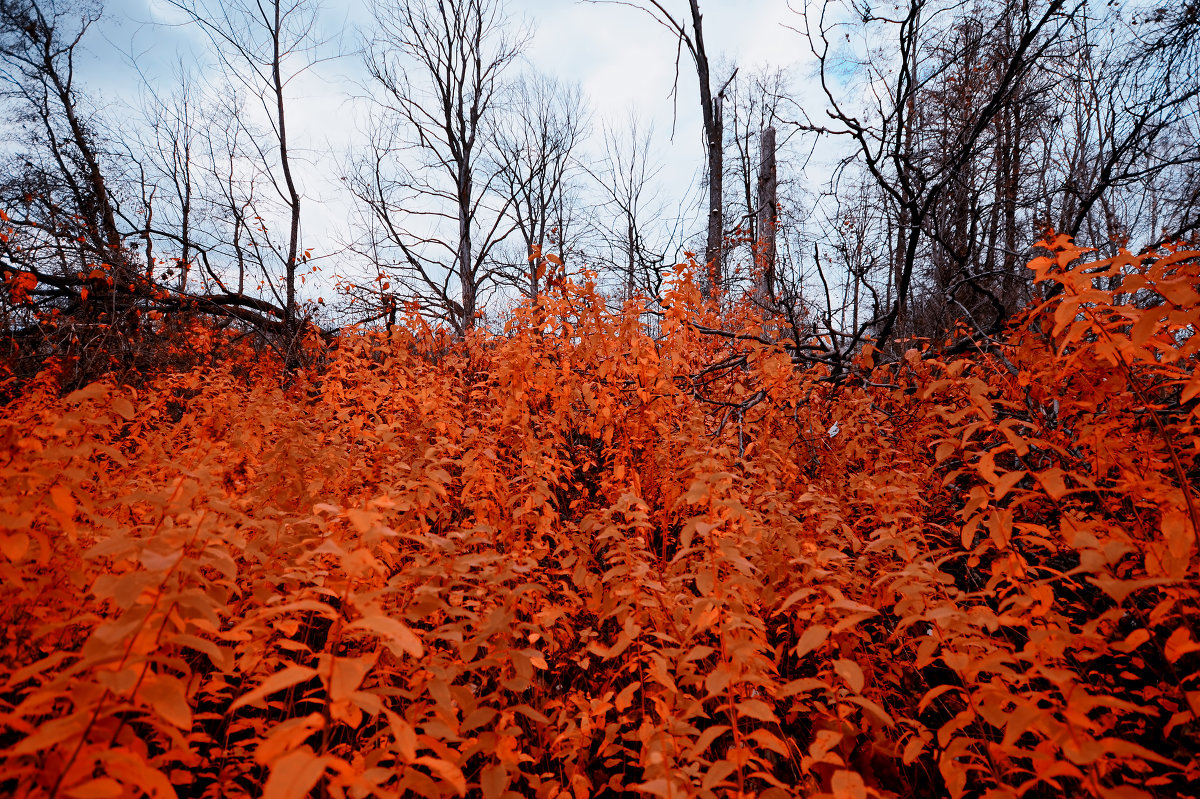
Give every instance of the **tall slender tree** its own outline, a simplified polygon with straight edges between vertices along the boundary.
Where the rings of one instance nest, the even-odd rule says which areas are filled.
[[[660,235],[666,211],[656,185],[656,179],[661,169],[654,161],[652,150],[653,128],[631,113],[623,127],[607,122],[602,127],[604,154],[595,166],[586,168],[604,200],[594,211],[594,229],[601,254],[600,259],[619,280],[619,296],[624,300],[635,297],[640,291],[651,297],[657,297],[661,290],[669,253]]]
[[[257,241],[263,251],[269,251],[281,275],[267,274],[265,283],[282,310],[289,357],[293,357],[300,327],[298,290],[305,252],[302,242],[302,214],[304,194],[297,168],[298,161],[289,94],[290,84],[314,63],[320,42],[316,32],[318,9],[313,0],[170,0],[171,4],[188,15],[210,40],[227,79],[258,104],[269,131],[264,139],[256,138],[253,152],[256,170],[271,187],[282,207],[282,238],[266,227],[266,214],[257,209],[254,215],[262,228]]]
[[[733,70],[727,80],[714,90],[710,59],[704,36],[703,17],[698,0],[689,0],[686,13],[671,12],[661,0],[591,0],[597,2],[630,5],[646,13],[656,22],[669,30],[676,39],[679,47],[687,50],[692,59],[697,77],[702,118],[708,197],[705,210],[706,230],[705,261],[711,271],[713,281],[719,285],[723,277],[725,224],[724,217],[724,104],[725,94],[737,71]]]
[[[564,207],[575,200],[570,196],[572,177],[578,170],[576,151],[587,130],[585,101],[578,85],[565,85],[544,75],[532,73],[522,76],[510,89],[505,123],[495,128],[494,155],[499,172],[498,188],[508,202],[509,213],[521,242],[520,261],[512,266],[521,277],[522,292],[535,299],[541,291],[540,273],[544,268],[543,255],[557,248],[556,258],[563,260],[570,233],[567,229],[571,217]]]
[[[394,254],[398,275],[412,293],[432,304],[436,313],[461,334],[471,329],[481,308],[482,292],[497,277],[490,268],[492,249],[513,229],[506,212],[511,199],[495,192],[502,177],[486,153],[497,114],[503,110],[505,73],[525,48],[528,33],[510,24],[501,0],[440,0],[436,3],[414,0],[400,3],[380,2],[373,5],[374,23],[366,43],[366,65],[376,91],[377,109],[368,156],[359,159],[351,177],[353,189],[371,224],[369,248],[383,255]]]

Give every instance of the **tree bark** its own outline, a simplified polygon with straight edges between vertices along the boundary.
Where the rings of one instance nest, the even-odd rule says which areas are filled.
[[[697,0],[690,0],[694,39],[694,55],[698,78],[707,157],[708,199],[707,230],[705,260],[712,276],[712,288],[720,287],[722,279],[723,207],[723,129],[722,98],[720,93],[714,98],[711,88],[710,68],[703,39],[702,18]]]
[[[459,179],[459,236],[457,257],[461,291],[461,332],[465,334],[473,327],[476,311],[476,283],[471,254],[471,196],[472,192],[471,177],[471,166],[465,163],[460,166]]]
[[[776,234],[778,219],[776,151],[776,130],[772,125],[762,131],[760,149],[760,165],[757,189],[757,220],[756,224],[757,238],[755,253],[760,260],[765,300],[773,303],[775,298]]]
[[[290,215],[288,249],[285,264],[286,297],[285,304],[285,328],[288,338],[294,337],[297,332],[297,320],[296,279],[298,271],[301,201],[292,173],[286,124],[284,93],[281,65],[284,54],[281,41],[283,21],[281,17],[280,0],[273,0],[274,23],[271,31],[273,48],[271,67],[272,90],[275,96],[278,140],[281,169],[288,195],[286,199]],[[289,353],[294,342],[288,341]]]

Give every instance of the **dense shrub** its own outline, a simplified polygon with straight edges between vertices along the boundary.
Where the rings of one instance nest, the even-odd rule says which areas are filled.
[[[1200,303],[1197,253],[1175,252],[1092,263],[1061,241],[1053,255],[1032,264],[1049,296],[998,342],[952,359],[916,346],[897,364],[871,366],[839,384],[762,341],[772,330],[746,313],[742,337],[705,336],[696,329],[717,322],[685,277],[674,287],[658,340],[646,337],[635,313],[609,314],[592,286],[571,284],[517,315],[504,336],[479,333],[448,349],[416,322],[391,335],[344,334],[324,365],[281,386],[275,373],[232,360],[155,377],[135,391],[97,383],[62,398],[51,373],[25,388],[0,420],[0,652],[0,791],[18,796],[439,796],[756,795],[1193,797],[1200,782],[1200,646],[1196,549]]]

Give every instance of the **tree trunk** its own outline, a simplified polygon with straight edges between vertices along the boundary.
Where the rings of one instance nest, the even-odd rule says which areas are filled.
[[[723,232],[723,129],[721,96],[713,97],[711,89],[710,70],[703,39],[702,18],[697,0],[690,0],[695,46],[694,55],[696,64],[707,153],[707,167],[709,188],[707,234],[705,260],[712,276],[713,288],[719,287],[721,280],[721,260]]]
[[[765,300],[773,303],[776,295],[775,281],[776,255],[776,230],[778,219],[776,154],[776,129],[770,126],[762,130],[760,149],[760,166],[758,179],[757,218],[756,226],[757,238],[755,253],[760,260]]]
[[[285,263],[286,305],[284,311],[285,333],[288,338],[288,352],[292,351],[294,337],[298,331],[296,287],[300,248],[299,244],[301,213],[301,199],[292,174],[287,133],[284,94],[284,84],[281,71],[282,61],[285,55],[281,43],[283,21],[280,0],[274,0],[273,7],[274,18],[271,30],[273,52],[271,67],[272,88],[276,102],[277,133],[281,168],[287,191],[286,201],[290,212],[288,249]]]
[[[461,308],[460,331],[465,335],[474,325],[476,310],[476,288],[471,260],[471,228],[470,221],[472,184],[469,165],[460,165],[459,182],[459,243],[457,255],[461,294]]]

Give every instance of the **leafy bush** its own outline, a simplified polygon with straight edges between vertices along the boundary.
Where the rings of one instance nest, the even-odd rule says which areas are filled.
[[[716,337],[698,331],[716,320],[685,276],[674,286],[658,340],[646,337],[634,313],[610,314],[592,285],[563,284],[554,296],[520,311],[504,336],[477,333],[450,349],[416,322],[392,335],[344,334],[319,373],[299,374],[287,385],[236,360],[153,377],[135,392],[99,382],[61,398],[51,374],[28,386],[0,420],[5,457],[0,469],[0,791],[28,797],[208,796],[685,796],[1194,796],[1200,780],[1200,659],[1196,523],[1200,254],[1180,251],[1091,263],[1061,240],[1033,265],[1048,297],[987,351],[951,358],[917,350],[838,385],[818,369],[799,369],[747,312],[744,335]]]

